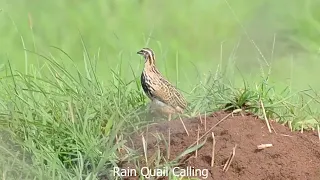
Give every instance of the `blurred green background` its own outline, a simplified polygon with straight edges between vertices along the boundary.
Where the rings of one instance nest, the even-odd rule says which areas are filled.
[[[319,51],[320,37],[320,11],[316,11],[320,4],[319,1],[284,0],[280,1],[271,0],[207,0],[197,1],[193,0],[175,1],[164,0],[160,1],[152,0],[97,0],[93,1],[77,0],[63,0],[47,1],[31,0],[27,1],[13,0],[0,0],[0,63],[5,64],[10,61],[12,66],[23,73],[29,68],[46,71],[42,66],[45,60],[37,55],[25,52],[24,48],[47,56],[52,55],[72,71],[71,62],[68,58],[52,46],[58,47],[67,53],[80,67],[84,65],[83,61],[84,51],[81,41],[80,33],[82,34],[85,44],[91,57],[97,60],[97,72],[99,77],[106,82],[112,78],[111,69],[119,69],[121,64],[122,76],[128,81],[133,80],[132,69],[136,75],[140,75],[143,66],[143,62],[136,52],[146,46],[154,49],[160,71],[172,81],[177,82],[180,88],[187,91],[202,77],[210,72],[215,72],[219,64],[226,72],[226,76],[239,86],[242,82],[242,76],[249,81],[261,78],[262,72],[266,74],[271,67],[271,81],[281,88],[290,85],[294,89],[301,90],[311,86],[316,89],[320,89],[317,76],[320,65]]]

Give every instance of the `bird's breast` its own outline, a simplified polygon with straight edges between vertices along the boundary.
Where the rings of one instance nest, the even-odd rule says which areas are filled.
[[[151,99],[153,98],[152,92],[154,91],[154,90],[151,85],[151,80],[149,76],[145,74],[147,73],[143,72],[141,75],[141,85],[146,95]]]

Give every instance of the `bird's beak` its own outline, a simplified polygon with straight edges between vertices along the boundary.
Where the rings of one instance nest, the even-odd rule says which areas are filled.
[[[136,53],[142,55],[143,55],[143,50],[142,52],[141,50]]]

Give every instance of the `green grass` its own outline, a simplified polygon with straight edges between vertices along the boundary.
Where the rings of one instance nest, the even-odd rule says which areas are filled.
[[[295,89],[304,89],[309,83],[319,88],[317,81],[308,74],[316,73],[318,42],[318,15],[313,1],[302,3],[298,1],[284,1],[280,4],[264,1],[249,1],[245,3],[238,1],[228,1],[229,5],[223,0],[216,1],[190,2],[183,4],[176,2],[164,1],[160,2],[146,1],[96,1],[92,2],[80,1],[31,2],[14,1],[0,1],[1,12],[0,17],[1,24],[0,29],[1,40],[0,47],[1,51],[0,56],[3,64],[9,57],[14,67],[22,71],[26,69],[26,64],[40,70],[44,61],[36,55],[25,54],[24,48],[44,54],[52,53],[59,60],[60,53],[50,46],[59,47],[69,54],[78,65],[82,66],[83,54],[79,31],[83,34],[90,55],[98,60],[97,74],[104,81],[110,80],[110,69],[115,69],[121,60],[123,65],[122,70],[126,72],[130,72],[130,65],[134,68],[135,72],[141,69],[142,64],[135,52],[147,44],[155,50],[157,55],[159,68],[173,81],[178,80],[175,71],[176,61],[179,61],[179,81],[190,81],[178,84],[184,89],[192,90],[191,84],[198,81],[195,66],[200,70],[200,75],[214,69],[220,64],[227,65],[229,54],[236,53],[235,65],[246,75],[246,79],[258,74],[260,65],[258,60],[259,56],[257,49],[252,46],[245,32],[255,41],[273,68],[272,79],[282,86],[289,85],[280,83],[291,78],[300,80],[292,84]],[[131,80],[131,73],[126,73],[122,77]],[[274,35],[276,35],[274,53],[271,52],[274,41]],[[305,54],[305,50],[312,51],[314,55]],[[294,68],[288,65],[292,58]],[[263,63],[263,68],[268,68],[265,63]],[[60,60],[67,65],[71,63]],[[309,81],[301,81],[302,77]],[[299,76],[292,76],[291,71],[295,74]],[[188,72],[194,72],[191,77]],[[307,58],[309,63],[304,63]],[[223,52],[221,59],[221,48]],[[242,81],[238,77],[237,81]],[[239,73],[235,72],[237,77]]]
[[[241,109],[255,113],[262,118],[267,117],[289,125],[295,130],[314,128],[318,124],[319,114],[319,85],[317,76],[319,61],[319,49],[320,15],[316,9],[317,1],[285,1],[274,3],[266,1],[201,1],[197,2],[145,1],[82,1],[22,2],[15,0],[8,1],[0,0],[0,61],[0,93],[0,175],[5,179],[94,179],[110,174],[110,170],[121,161],[135,159],[134,153],[125,146],[126,138],[151,121],[145,116],[147,100],[140,87],[140,74],[144,63],[136,53],[142,47],[149,46],[155,50],[159,68],[165,76],[184,92],[190,105],[187,114],[193,116],[226,108]],[[120,155],[118,149],[126,149],[128,153]]]

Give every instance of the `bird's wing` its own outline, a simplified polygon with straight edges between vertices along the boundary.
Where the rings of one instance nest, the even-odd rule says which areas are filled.
[[[173,88],[171,92],[172,92],[172,98],[175,103],[175,105],[181,107],[179,108],[185,109],[187,107],[187,103],[185,99],[182,95],[182,94],[178,92],[178,90],[174,87],[172,85],[172,89]]]
[[[164,84],[155,84],[153,87],[153,96],[159,100],[160,101],[175,108],[178,106],[183,109],[185,109],[187,105],[187,103],[183,96],[177,91],[177,89],[166,80],[165,79],[161,79],[161,82]]]

